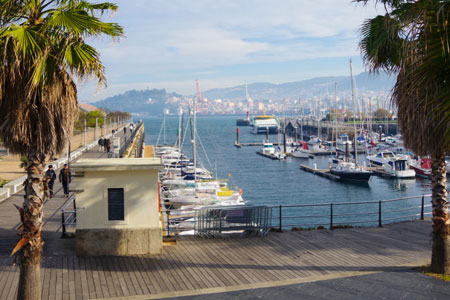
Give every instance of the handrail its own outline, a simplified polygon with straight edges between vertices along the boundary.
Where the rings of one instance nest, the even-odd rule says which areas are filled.
[[[382,200],[376,200],[357,202],[339,202],[317,203],[310,203],[300,204],[288,205],[284,205],[282,206],[286,208],[299,207],[320,206],[328,206],[332,203],[337,206],[337,205],[341,206],[342,205],[355,205],[374,204],[378,203],[381,201],[383,203],[388,202],[392,202],[406,200],[415,199],[423,197],[429,197],[433,195],[429,194],[422,194],[424,195],[413,196],[398,198]],[[278,205],[267,206],[273,208],[277,208],[280,206]]]
[[[328,226],[329,229],[333,229],[337,226],[345,225],[364,224],[376,224],[381,228],[384,223],[398,220],[413,219],[423,219],[431,214],[431,204],[425,204],[425,198],[432,197],[431,193],[422,195],[412,196],[391,199],[364,201],[360,202],[318,203],[311,203],[288,205],[273,205],[267,206],[271,211],[272,224],[277,225],[279,230],[295,226],[307,227],[316,226]],[[194,215],[197,210],[193,209],[184,210],[163,208],[161,212],[171,217],[166,219],[168,228],[172,227],[176,231],[177,220],[185,219]],[[385,204],[402,201],[414,200],[415,199],[420,201],[409,202],[405,205],[401,206],[385,207]],[[336,207],[344,207],[346,206],[354,206],[354,210],[349,209],[344,212],[336,212]],[[368,210],[362,208],[356,209],[355,205],[360,208],[363,205],[374,205],[375,203],[379,207]],[[308,208],[322,208],[319,210],[315,210],[310,214],[308,214]],[[184,215],[170,214],[175,212],[184,212]],[[322,211],[326,209],[329,211]]]
[[[73,193],[68,199],[61,209],[61,212],[62,238],[72,237],[72,235],[67,232],[67,228],[65,227],[72,226],[76,226],[76,204],[75,193]],[[69,209],[68,209],[71,204],[73,206]]]

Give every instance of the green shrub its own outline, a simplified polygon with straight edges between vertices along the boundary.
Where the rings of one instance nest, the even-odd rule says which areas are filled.
[[[2,187],[7,183],[9,182],[5,179],[0,178],[0,189]]]

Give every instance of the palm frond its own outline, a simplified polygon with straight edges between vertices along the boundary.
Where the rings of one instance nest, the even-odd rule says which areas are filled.
[[[77,41],[66,48],[65,59],[69,69],[80,79],[87,77],[93,76],[97,77],[100,85],[106,85],[106,80],[104,76],[104,68],[99,59],[99,54],[96,49],[89,45],[85,43]]]
[[[353,0],[353,2],[360,3],[364,3],[362,4],[367,5],[368,2],[375,2],[375,5],[380,3],[381,4],[385,6],[387,9],[387,7],[392,8],[396,8],[400,7],[403,3],[408,2],[404,0],[374,0],[376,1],[370,0]]]
[[[39,29],[35,26],[25,26],[12,25],[8,29],[4,31],[2,36],[7,37],[11,37],[13,40],[18,50],[22,52],[23,57],[27,57],[34,58],[40,50],[41,39],[41,35],[37,29]]]
[[[49,28],[55,30],[63,32],[71,33],[80,36],[86,34],[95,34],[99,33],[100,29],[100,21],[96,18],[89,15],[84,11],[79,10],[60,9],[62,10],[55,10],[49,14],[45,23]]]
[[[123,35],[123,29],[118,24],[114,23],[101,22],[97,16],[95,16],[94,12],[97,6],[105,11],[109,7],[118,8],[109,4],[97,5],[90,5],[86,2],[81,3],[77,3],[77,5],[58,8],[53,10],[48,13],[45,23],[49,29],[64,32],[68,34],[74,34],[78,36],[97,36],[104,34],[114,37],[119,37]],[[92,14],[88,12],[92,10]]]
[[[400,64],[401,50],[403,43],[401,26],[397,20],[387,14],[383,16],[380,15],[372,19],[366,20],[361,27],[361,33],[362,37],[359,46],[363,56],[364,61],[371,71],[384,70],[388,72],[397,72]]]

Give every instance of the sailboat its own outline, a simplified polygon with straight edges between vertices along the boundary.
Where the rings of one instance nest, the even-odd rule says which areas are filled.
[[[373,172],[364,169],[357,164],[357,151],[354,152],[354,162],[349,161],[349,154],[350,152],[349,147],[349,143],[346,143],[346,156],[343,160],[337,157],[330,159],[330,173],[334,175],[339,176],[341,180],[362,181],[368,182]],[[352,70],[352,63],[350,59],[350,70],[352,85],[352,98],[354,110],[355,112],[354,89],[354,80]],[[356,124],[354,120],[354,132],[355,146],[356,144],[356,138],[357,134],[356,129]]]
[[[291,154],[294,157],[299,158],[303,158],[308,159],[309,157],[309,148],[307,143],[302,141],[303,142],[299,142],[299,143]]]
[[[245,204],[240,192],[229,189],[225,182],[212,179],[212,173],[206,169],[197,165],[198,160],[197,155],[197,128],[196,105],[197,99],[195,96],[194,100],[193,123],[191,127],[192,133],[191,139],[192,143],[193,161],[185,162],[182,163],[180,178],[166,178],[160,182],[162,187],[161,196],[162,200],[168,205],[176,209],[190,208],[188,210],[209,205],[241,205]],[[181,120],[179,125],[178,149],[182,149],[181,136]],[[186,215],[184,214],[178,214],[179,219]]]

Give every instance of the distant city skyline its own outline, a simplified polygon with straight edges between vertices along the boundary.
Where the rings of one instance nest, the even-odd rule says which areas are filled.
[[[202,90],[226,87],[257,82],[283,83],[323,76],[349,75],[348,60],[352,58],[355,75],[365,70],[358,50],[359,28],[365,19],[384,13],[382,6],[355,4],[350,0],[288,0],[284,1],[260,0],[239,1],[235,0],[202,0],[193,2],[185,0],[166,1],[162,0],[134,0],[130,1],[115,1],[119,7],[117,14],[105,17],[105,21],[116,22],[124,27],[126,36],[117,43],[101,39],[91,42],[100,52],[106,71],[108,88],[96,92],[96,83],[89,82],[78,85],[79,101],[92,102],[133,89],[164,88],[168,91],[187,95],[195,93],[195,79],[199,80]]]

